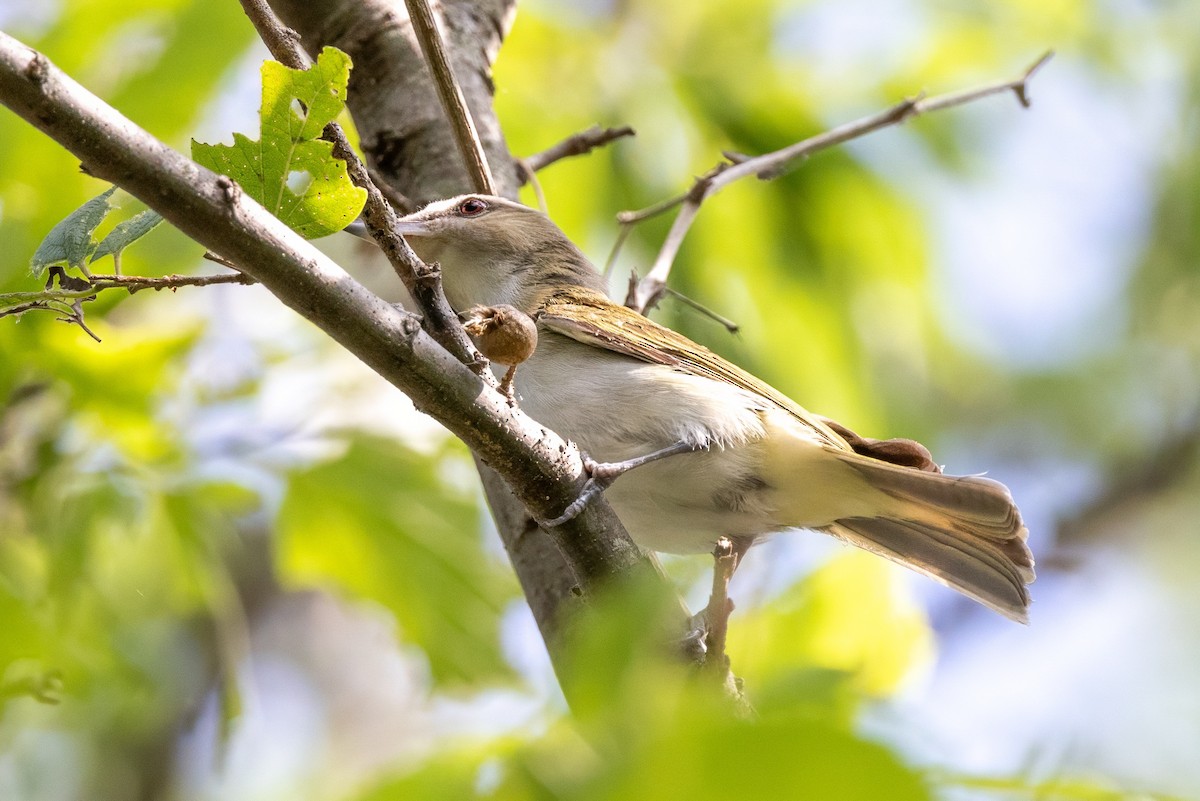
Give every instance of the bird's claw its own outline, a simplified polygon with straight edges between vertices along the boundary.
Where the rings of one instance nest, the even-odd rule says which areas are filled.
[[[620,476],[632,469],[674,455],[697,450],[699,447],[687,442],[681,441],[651,453],[619,462],[606,463],[598,462],[584,455],[583,460],[585,471],[589,477],[578,497],[569,505],[559,517],[545,523],[546,527],[555,527],[568,522],[582,512],[591,501],[609,487]]]
[[[545,523],[546,527],[554,527],[562,525],[577,517],[595,497],[601,494],[621,475],[629,469],[621,463],[603,463],[597,462],[585,456],[583,460],[585,471],[589,477],[583,488],[575,500],[567,506],[561,515]]]

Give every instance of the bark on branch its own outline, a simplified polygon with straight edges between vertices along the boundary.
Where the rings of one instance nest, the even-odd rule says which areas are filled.
[[[470,191],[472,182],[453,143],[452,132],[407,18],[384,0],[328,0],[319,4],[300,0],[270,0],[270,4],[285,24],[298,32],[309,55],[330,44],[350,54],[354,63],[348,101],[372,175],[417,204]],[[492,168],[498,194],[515,199],[518,190],[516,165],[504,142],[492,104],[491,66],[515,13],[515,0],[442,0],[443,33],[457,79]],[[532,521],[495,472],[481,466],[481,479],[499,533],[542,634],[553,651],[563,608],[576,602],[572,591],[578,586],[572,570],[549,535]]]
[[[0,101],[77,156],[90,173],[119,185],[164,216],[172,224],[258,280],[280,300],[316,324],[469,445],[476,454],[502,476],[525,506],[538,517],[553,517],[578,494],[585,480],[578,450],[509,405],[504,398],[425,333],[418,318],[383,301],[358,284],[335,263],[245,195],[232,180],[208,171],[161,143],[64,74],[43,55],[0,32]],[[653,564],[638,551],[606,504],[592,504],[579,519],[552,532],[585,591],[625,571],[653,571]]]

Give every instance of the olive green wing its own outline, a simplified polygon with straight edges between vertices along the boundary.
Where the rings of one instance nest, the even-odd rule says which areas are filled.
[[[573,287],[550,295],[535,316],[540,326],[578,341],[651,363],[669,366],[687,373],[728,383],[760,396],[787,412],[816,433],[825,444],[840,450],[851,450],[844,439],[824,422],[769,385],[688,338],[612,301],[600,293],[587,289]]]

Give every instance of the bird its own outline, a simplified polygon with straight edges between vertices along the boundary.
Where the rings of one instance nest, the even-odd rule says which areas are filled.
[[[537,322],[536,348],[512,378],[523,412],[584,450],[593,488],[601,488],[634,542],[644,549],[679,554],[711,552],[718,541],[732,542],[739,562],[750,546],[786,529],[819,531],[919,572],[1018,622],[1027,623],[1034,566],[1027,529],[1007,487],[989,477],[945,475],[924,447],[910,440],[873,440],[807,410],[764,382],[688,338],[608,298],[603,277],[582,252],[544,213],[501,197],[473,194],[436,201],[400,219],[396,227],[423,261],[439,263],[446,297],[455,309],[509,306]],[[632,467],[637,472],[624,481],[615,478]]]

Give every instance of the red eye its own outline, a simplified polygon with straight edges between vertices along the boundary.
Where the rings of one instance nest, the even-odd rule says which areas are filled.
[[[478,198],[471,197],[461,201],[457,208],[458,214],[463,217],[469,217],[478,216],[488,209],[488,204],[482,200]]]

